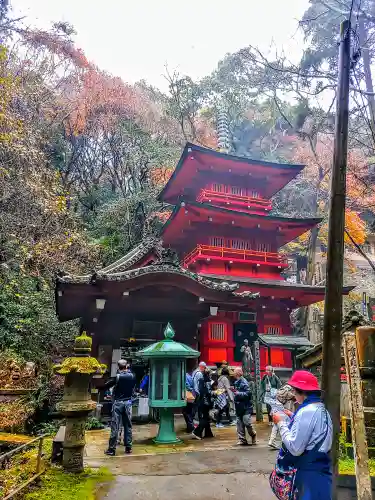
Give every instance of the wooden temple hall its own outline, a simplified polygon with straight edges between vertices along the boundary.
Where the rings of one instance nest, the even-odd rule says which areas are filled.
[[[118,261],[92,275],[78,276],[60,274],[56,281],[56,304],[58,317],[62,322],[80,317],[82,326],[93,338],[94,354],[115,373],[118,359],[124,357],[138,363],[135,351],[162,338],[163,329],[169,320],[176,333],[176,339],[201,351],[201,360],[212,366],[225,360],[232,366],[241,364],[241,347],[247,338],[252,346],[256,339],[260,344],[260,367],[262,372],[270,363],[286,377],[295,366],[296,355],[313,346],[307,338],[293,335],[289,314],[293,309],[324,300],[324,287],[289,283],[282,275],[289,265],[286,256],[279,253],[281,247],[316,226],[321,219],[286,218],[270,215],[272,208],[271,198],[303,169],[303,165],[280,164],[241,158],[188,143],[171,178],[159,196],[159,200],[175,207],[158,238],[145,240]]]

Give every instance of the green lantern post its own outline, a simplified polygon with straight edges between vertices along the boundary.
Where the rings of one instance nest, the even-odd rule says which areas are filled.
[[[158,434],[154,440],[155,444],[173,444],[181,442],[177,437],[174,427],[174,419],[173,408],[186,406],[185,382],[186,374],[186,359],[191,358],[198,358],[201,353],[186,345],[173,340],[175,333],[169,322],[164,331],[165,340],[153,344],[138,352],[138,355],[150,361],[150,376],[149,405],[154,408],[160,408],[160,421]]]

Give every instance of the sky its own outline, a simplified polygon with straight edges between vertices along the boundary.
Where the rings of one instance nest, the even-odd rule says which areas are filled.
[[[131,83],[144,79],[162,90],[168,89],[165,77],[166,69],[198,79],[210,73],[225,54],[250,45],[256,45],[263,51],[269,51],[272,44],[279,49],[283,48],[291,59],[297,60],[300,54],[302,37],[298,29],[298,20],[308,6],[308,0],[188,0],[41,0],[12,0],[14,14],[26,16],[25,23],[32,27],[48,28],[54,21],[69,21],[77,31],[76,43],[97,66]]]

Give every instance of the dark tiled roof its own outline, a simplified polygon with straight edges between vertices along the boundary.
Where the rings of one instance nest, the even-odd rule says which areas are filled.
[[[215,279],[229,281],[234,281],[240,284],[248,284],[256,286],[262,286],[266,287],[270,286],[274,287],[298,289],[308,291],[324,291],[326,287],[322,286],[309,285],[298,283],[294,283],[282,280],[270,280],[259,278],[252,278],[237,276],[219,275],[200,273],[201,275],[211,279]],[[348,286],[344,288],[344,293],[347,293],[352,290],[355,286]]]
[[[111,272],[120,272],[128,270],[129,268],[133,266],[149,253],[154,251],[157,256],[160,256],[162,248],[162,244],[159,238],[145,238],[142,242],[132,249],[120,259],[106,267],[100,270],[100,273],[107,274]]]
[[[220,280],[235,281],[239,283],[248,283],[261,286],[276,286],[306,289],[307,290],[313,289],[324,290],[324,287],[316,286],[306,285],[299,283],[294,283],[282,280],[270,280],[259,278],[252,278],[236,276],[219,275],[201,273],[200,274],[212,279],[218,278],[216,279]]]
[[[320,344],[317,344],[297,356],[297,359],[304,359],[313,354],[318,354],[322,352],[322,343],[318,343]]]
[[[310,348],[314,346],[306,337],[302,337],[281,335],[275,335],[259,334],[259,338],[262,343],[267,346],[281,346],[299,348]]]

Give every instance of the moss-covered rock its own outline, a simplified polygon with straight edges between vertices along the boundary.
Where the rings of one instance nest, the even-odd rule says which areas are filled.
[[[74,344],[74,351],[76,352],[78,351],[83,353],[84,352],[90,353],[91,351],[92,345],[92,341],[91,337],[87,336],[87,332],[83,332],[80,336],[76,337]]]
[[[70,373],[78,373],[90,375],[97,374],[104,374],[106,369],[106,365],[99,363],[95,358],[91,357],[80,357],[71,357],[67,358],[60,364],[54,366],[54,371],[61,375],[66,375]]]

